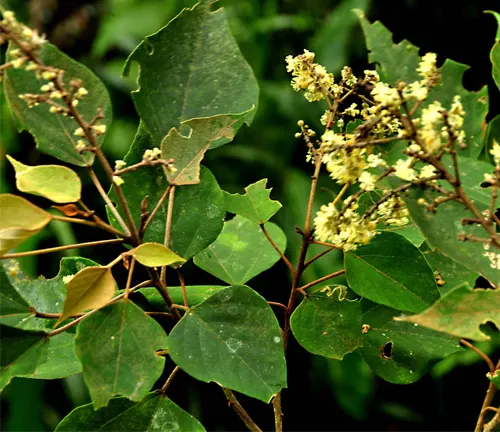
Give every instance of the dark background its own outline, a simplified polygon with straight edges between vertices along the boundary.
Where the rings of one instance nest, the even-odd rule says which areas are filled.
[[[218,4],[225,7],[233,33],[259,81],[261,92],[257,116],[251,128],[244,128],[232,144],[208,154],[204,162],[215,174],[222,188],[231,192],[241,192],[246,185],[266,177],[273,188],[272,196],[285,205],[275,218],[289,238],[288,255],[293,258],[296,253],[297,237],[293,226],[302,224],[311,166],[305,163],[305,149],[294,138],[297,119],[303,119],[314,127],[319,124],[320,106],[308,103],[291,89],[284,63],[286,54],[299,54],[305,47],[316,52],[318,61],[337,75],[344,64],[348,64],[360,75],[367,66],[367,55],[361,30],[351,9],[357,7],[365,10],[370,21],[379,20],[393,32],[395,43],[406,38],[425,52],[437,52],[442,62],[446,57],[471,66],[464,76],[464,86],[471,91],[488,84],[490,91],[490,119],[500,112],[500,97],[491,77],[490,50],[494,41],[496,28],[494,19],[483,10],[500,10],[500,1],[356,0],[222,0]],[[309,355],[292,340],[288,352],[288,389],[282,392],[285,430],[473,430],[488,383],[486,376],[487,368],[472,352],[454,355],[431,367],[431,372],[415,384],[407,386],[393,385],[378,379],[356,353],[346,356],[343,363]],[[185,7],[192,5],[193,0],[111,0],[107,1],[47,0],[9,0],[1,3],[17,12],[18,18],[46,33],[51,41],[96,72],[109,88],[114,106],[114,121],[103,148],[111,160],[123,158],[139,123],[129,93],[135,87],[133,78],[120,79],[121,69],[127,56],[145,35],[155,32]],[[80,375],[63,380],[43,381],[16,378],[2,393],[2,431],[51,431],[59,421],[76,406],[90,401]],[[199,419],[208,430],[243,430],[243,424],[229,408],[222,392],[217,385],[200,383],[180,372],[168,392],[174,401]],[[0,192],[13,191],[13,172],[4,159],[5,152],[25,163],[59,163],[36,151],[29,133],[17,134],[10,119],[10,114],[2,97],[0,141]],[[50,227],[21,246],[18,251],[98,239],[99,234],[85,228],[52,223]],[[284,301],[288,294],[286,267],[282,263],[248,283],[270,300]],[[58,270],[59,256],[43,255],[37,260],[28,257],[22,260],[22,269],[32,276],[54,277]],[[262,428],[273,428],[272,408],[241,395],[241,401]],[[109,262],[121,249],[113,247],[67,252],[87,256],[101,263]],[[306,275],[306,282],[338,269],[340,256],[330,256]],[[185,272],[187,284],[208,284],[217,281],[189,264]],[[84,199],[95,208],[101,206],[91,184],[84,180]],[[328,200],[332,186],[326,179],[319,192],[318,205]],[[479,344],[484,351],[491,352],[500,345],[496,342]]]

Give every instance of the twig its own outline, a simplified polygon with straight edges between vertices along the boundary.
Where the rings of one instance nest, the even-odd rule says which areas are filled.
[[[253,420],[246,411],[241,405],[232,391],[226,388],[222,387],[222,389],[227,399],[228,399],[229,405],[238,415],[240,417],[251,432],[262,432],[262,431]]]
[[[100,307],[92,310],[75,319],[75,320],[59,328],[48,333],[48,337],[52,337],[64,332],[78,324],[79,322],[103,308],[118,301],[125,297],[125,291],[119,295],[115,297]],[[150,285],[153,281],[149,280],[141,283],[129,289],[129,294],[142,287]]]
[[[126,239],[110,239],[108,240],[104,240],[67,245],[49,248],[30,251],[15,253],[7,254],[0,256],[0,259],[19,258],[21,257],[39,255],[49,253],[57,252],[67,250],[84,247],[89,247],[124,243]]]
[[[281,405],[281,390],[279,393],[275,395],[272,402],[274,410],[275,422],[275,431],[278,432],[282,432],[283,430],[283,426],[282,422],[283,416]]]
[[[159,391],[160,392],[165,394],[167,391],[173,380],[180,369],[177,365],[170,374],[168,378],[162,387]]]
[[[187,309],[189,306],[186,288],[184,278],[180,270],[181,269],[177,269],[178,276],[181,286],[182,293],[183,297],[184,305]]]
[[[147,228],[162,205],[164,201],[168,195],[172,186],[170,184],[166,189],[162,196],[160,198],[155,207],[144,224],[143,231],[144,232],[145,232]]]
[[[128,275],[125,290],[125,295],[123,299],[128,300],[129,293],[130,291],[130,287],[132,279],[136,261],[135,256],[132,256],[130,262],[128,271]]]
[[[345,273],[345,269],[342,269],[338,271],[320,278],[301,287],[299,288],[304,291],[313,286],[324,281],[328,280]]]
[[[167,211],[165,230],[164,245],[168,248],[170,240],[171,230],[172,218],[174,202],[175,192],[175,186],[172,186],[169,191],[169,197]],[[162,282],[165,283],[166,279],[166,266],[161,266],[161,275],[160,277]]]
[[[490,371],[492,374],[495,370],[495,366],[492,360],[484,353],[466,340],[462,338],[460,341],[461,343],[474,351],[480,356],[484,359],[488,366]]]
[[[265,224],[260,224],[260,227],[262,231],[273,248],[277,251],[281,258],[287,266],[289,269],[293,277],[295,271],[293,266],[286,256],[284,254],[279,248],[274,241],[273,241],[264,225]]]
[[[267,302],[269,305],[279,307],[285,309],[283,310],[287,310],[287,309],[286,305],[283,304],[278,302],[268,301]]]
[[[116,229],[104,222],[99,218],[97,216],[93,215],[97,220],[94,222],[83,219],[70,217],[61,216],[52,214],[51,216],[53,220],[72,223],[81,224],[102,229],[106,231],[119,237],[126,239],[130,237]]]
[[[336,248],[335,246],[332,246],[312,258],[304,264],[304,269],[311,265],[314,262],[318,259],[327,254]]]
[[[486,431],[483,427],[485,423],[485,415],[487,411],[486,408],[490,406],[493,400],[493,398],[497,390],[497,388],[493,381],[490,381],[486,394],[478,419],[474,432],[484,432]],[[500,369],[500,359],[496,365],[496,369]],[[495,417],[499,416],[497,414]]]

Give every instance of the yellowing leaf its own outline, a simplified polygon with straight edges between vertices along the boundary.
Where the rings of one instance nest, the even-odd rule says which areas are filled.
[[[18,245],[31,236],[37,233],[47,225],[51,220],[51,215],[23,198],[10,194],[0,194],[0,256],[10,249]]]
[[[77,174],[72,170],[66,167],[57,165],[49,165],[31,166],[25,165],[17,161],[7,154],[7,159],[11,162],[16,172],[16,186],[20,191],[37,195],[47,198],[56,203],[66,203],[75,202],[79,200],[81,196],[81,182]]]
[[[409,321],[422,326],[463,338],[467,338],[478,341],[490,340],[490,337],[483,333],[479,327],[489,321],[500,327],[500,289],[493,290],[473,289],[466,283],[442,297],[436,303],[426,310],[419,314],[401,318],[404,321]]]
[[[80,271],[67,283],[66,287],[67,291],[61,316],[56,324],[56,326],[72,315],[82,313],[90,309],[94,309],[102,307],[112,298],[116,288],[116,284],[109,267],[87,267]]]
[[[151,267],[167,266],[176,263],[185,262],[185,259],[184,259],[173,252],[168,248],[158,243],[144,243],[131,252],[135,257],[137,261],[146,266]]]

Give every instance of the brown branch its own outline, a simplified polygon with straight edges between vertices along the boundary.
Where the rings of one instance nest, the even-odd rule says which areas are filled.
[[[278,302],[268,301],[267,302],[269,305],[279,307],[285,310],[287,310],[287,309],[286,305],[283,304]]]
[[[246,411],[241,405],[232,391],[226,388],[222,387],[222,389],[228,401],[230,407],[232,408],[245,424],[251,432],[262,432],[262,431],[253,420]]]
[[[343,274],[345,273],[345,269],[342,269],[338,271],[320,278],[301,287],[299,288],[304,291],[313,286],[324,281],[328,280]]]
[[[124,243],[126,241],[123,239],[111,239],[107,240],[104,240],[67,245],[49,248],[29,251],[16,253],[7,254],[0,256],[0,259],[20,258],[20,257],[40,255],[43,254],[56,252],[78,248],[85,247],[90,247]]]
[[[491,404],[494,396],[497,390],[497,388],[493,381],[490,381],[486,394],[478,419],[474,432],[484,432],[487,430],[484,428],[485,422],[485,414],[489,410],[485,409],[492,405]],[[500,359],[496,366],[496,369],[500,369]]]
[[[314,262],[318,259],[327,254],[333,250],[337,248],[336,247],[332,245],[332,246],[312,258],[304,264],[304,269],[311,265]]]
[[[52,214],[51,216],[53,220],[64,222],[80,224],[98,228],[102,229],[110,233],[122,238],[128,239],[130,237],[125,234],[109,225],[96,216],[94,215],[92,216],[96,218],[95,222],[89,221],[84,219],[69,217],[61,216]]]
[[[293,278],[293,275],[295,271],[293,266],[291,263],[280,249],[272,239],[269,234],[263,223],[261,223],[260,226],[261,229],[264,234],[269,242],[272,246],[278,253],[282,259],[289,269]]]
[[[180,270],[181,269],[177,269],[178,276],[181,286],[181,287],[183,298],[184,305],[187,309],[189,306],[187,294],[186,287],[185,283],[184,278]]]
[[[491,373],[495,372],[495,366],[492,360],[484,353],[466,340],[462,338],[459,343],[461,343],[475,352],[481,357],[484,359],[487,364]]]
[[[165,394],[167,391],[173,380],[180,369],[177,365],[170,374],[168,378],[162,387],[159,391],[160,392]]]
[[[275,395],[272,402],[274,410],[275,422],[275,431],[278,432],[282,432],[283,430],[283,426],[282,422],[283,416],[281,405],[281,390],[279,393]]]
[[[168,248],[170,240],[171,232],[172,217],[173,211],[175,192],[175,186],[172,186],[169,190],[169,197],[167,210],[164,241],[164,246]],[[160,278],[163,283],[166,283],[166,266],[161,266],[161,274]]]
[[[132,256],[129,264],[128,275],[125,290],[125,294],[124,299],[127,300],[129,295],[132,278],[135,267],[135,263],[136,261],[135,256]]]
[[[141,231],[145,232],[147,228],[162,205],[164,201],[168,195],[172,186],[170,184],[166,189],[162,196],[160,198],[155,207],[144,224],[143,230]]]

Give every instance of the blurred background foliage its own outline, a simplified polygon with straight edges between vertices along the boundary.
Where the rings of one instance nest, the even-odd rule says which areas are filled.
[[[359,74],[368,67],[363,36],[352,9],[363,9],[370,20],[381,20],[393,34],[395,42],[405,38],[421,48],[421,52],[438,52],[440,61],[449,58],[472,66],[463,79],[465,87],[471,91],[490,84],[490,119],[500,112],[500,98],[491,78],[491,67],[488,56],[495,37],[495,20],[482,11],[499,9],[498,0],[467,2],[440,0],[220,0],[217,5],[225,7],[231,29],[259,81],[261,92],[258,112],[252,127],[243,129],[232,144],[208,154],[204,162],[215,174],[222,188],[230,192],[242,192],[245,186],[262,178],[269,178],[273,198],[285,205],[275,220],[285,231],[289,240],[287,255],[295,259],[299,239],[294,227],[303,223],[312,167],[305,162],[305,147],[294,139],[297,120],[302,119],[319,131],[319,118],[323,108],[317,104],[310,104],[291,89],[283,58],[307,48],[317,53],[317,60],[337,76],[344,65],[350,65]],[[292,342],[289,349],[288,387],[283,396],[285,430],[472,430],[487,386],[486,367],[472,351],[455,354],[434,365],[422,380],[410,386],[397,386],[378,379],[357,353],[350,354],[341,362],[310,355]],[[120,78],[125,59],[144,36],[155,32],[195,0],[1,0],[4,6],[15,11],[20,19],[43,31],[53,43],[97,73],[109,88],[114,105],[114,120],[103,149],[111,160],[122,159],[132,141],[139,122],[129,92],[136,88],[135,77]],[[42,381],[15,378],[2,394],[2,429],[8,431],[50,431],[73,407],[90,401],[80,375],[62,380]],[[173,400],[201,420],[208,430],[242,430],[240,421],[229,409],[222,393],[215,384],[203,385],[180,373],[170,390]],[[0,193],[14,192],[13,170],[6,164],[5,153],[25,163],[61,163],[37,152],[30,134],[17,135],[9,111],[2,96],[0,132]],[[98,239],[99,234],[82,226],[73,230],[66,224],[52,222],[48,228],[23,244],[18,251]],[[288,291],[286,266],[280,264],[249,283],[269,300],[284,301]],[[62,254],[21,259],[23,270],[32,276],[55,277]],[[341,256],[329,255],[307,270],[306,279],[310,281],[341,268]],[[243,396],[242,401],[259,424],[266,429],[273,428],[272,409]],[[110,261],[121,249],[108,247],[99,249],[67,251],[67,255],[84,255],[102,263]],[[208,284],[217,281],[189,264],[185,275],[188,284]],[[322,177],[316,207],[330,200],[335,184]],[[84,199],[95,209],[102,207],[90,183],[84,179]],[[491,353],[500,346],[498,337],[491,342],[480,344],[484,352]]]

